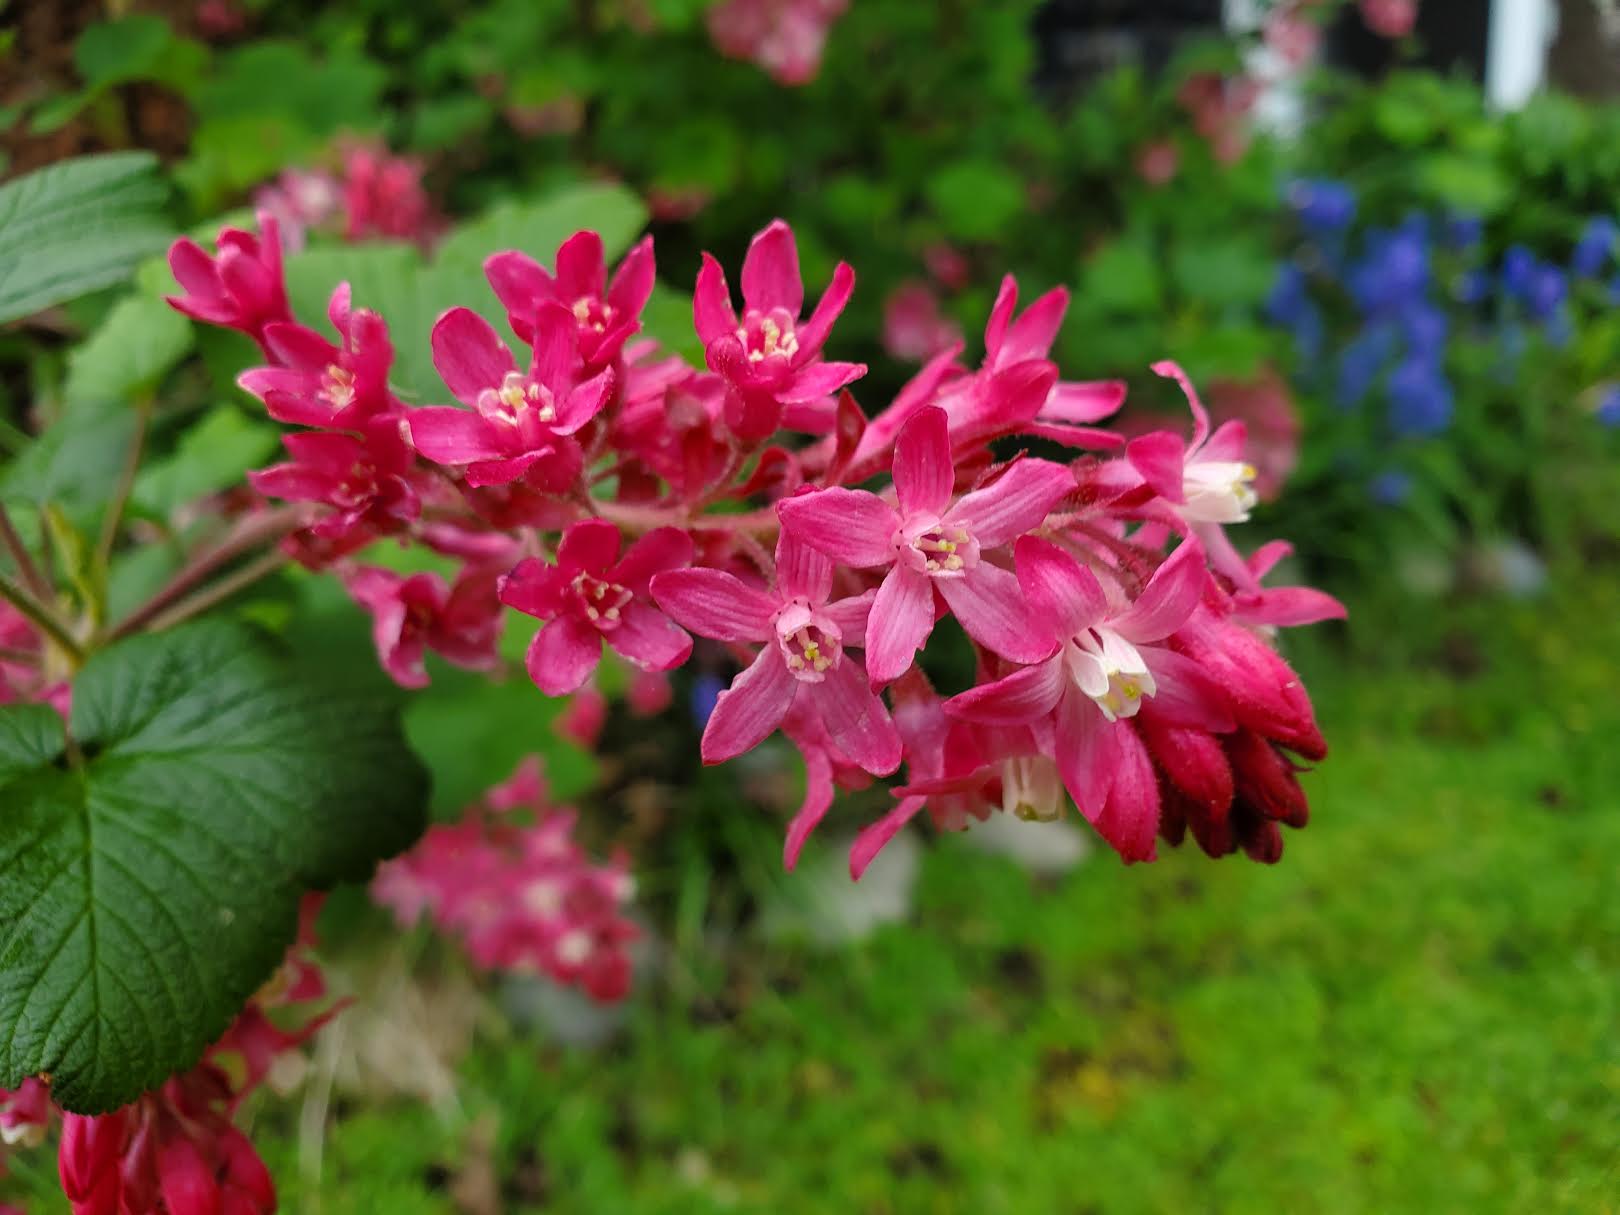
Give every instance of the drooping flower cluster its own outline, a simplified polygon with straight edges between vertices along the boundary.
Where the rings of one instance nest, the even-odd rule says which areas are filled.
[[[623,857],[605,865],[593,863],[573,838],[576,812],[550,805],[538,758],[531,758],[505,783],[491,790],[455,823],[434,826],[410,852],[383,866],[373,884],[373,896],[408,927],[426,914],[444,932],[462,942],[474,962],[487,969],[545,974],[562,984],[578,985],[598,1001],[618,1000],[627,992],[632,969],[628,947],[639,933],[623,911],[634,891]]]
[[[576,738],[601,727],[592,673],[604,648],[652,673],[677,669],[700,650],[703,670],[739,672],[718,695],[695,689],[706,762],[723,763],[780,732],[804,756],[805,803],[790,827],[789,866],[840,788],[895,776],[899,800],[852,857],[857,872],[902,823],[926,807],[939,826],[961,827],[996,806],[1041,818],[1073,804],[1128,861],[1188,832],[1213,856],[1240,850],[1274,861],[1281,835],[1306,819],[1295,760],[1324,752],[1308,700],[1270,637],[1277,629],[1341,614],[1337,602],[1306,588],[1266,588],[1284,545],[1244,555],[1227,535],[1257,501],[1243,425],[1213,428],[1187,378],[1171,363],[1154,368],[1184,388],[1194,419],[1190,439],[1173,431],[1122,434],[1098,425],[1121,407],[1124,386],[1064,381],[1048,356],[1068,305],[1061,288],[1020,309],[1011,279],[1002,285],[984,333],[985,359],[963,366],[958,343],[931,359],[888,406],[867,413],[850,390],[866,369],[824,352],[855,282],[847,265],[808,312],[792,231],[779,220],[757,235],[741,268],[738,312],[721,265],[706,257],[694,287],[694,324],[706,352],[695,368],[640,336],[640,313],[654,280],[650,242],[636,246],[610,280],[599,238],[586,231],[565,241],[549,270],[520,252],[497,253],[486,264],[520,358],[485,319],[462,307],[440,318],[431,338],[435,364],[458,405],[406,406],[386,388],[387,326],[334,292],[337,344],[282,319],[257,330],[272,366],[245,375],[273,414],[305,427],[285,439],[291,460],[254,479],[262,493],[311,504],[290,551],[310,568],[333,570],[373,614],[383,663],[402,683],[426,678],[422,655],[493,666],[504,607],[543,621],[526,664],[542,691],[583,699],[563,717]],[[544,818],[534,832],[482,807],[397,864],[379,889],[406,916],[428,906],[490,966],[526,960],[538,968],[582,979],[571,966],[615,946],[619,872],[596,874],[568,842],[568,819]],[[556,900],[482,896],[535,883],[552,860],[594,892],[606,936],[572,936]],[[918,659],[944,630],[961,630],[976,672],[967,687],[934,691]],[[440,557],[443,573],[407,577],[357,563],[374,541],[415,542]],[[258,323],[227,285],[212,314]]]
[[[201,1063],[128,1106],[106,1114],[88,1116],[56,1111],[44,1080],[30,1079],[16,1093],[0,1093],[0,1136],[7,1144],[38,1145],[58,1117],[61,1124],[58,1164],[61,1186],[74,1215],[269,1215],[277,1209],[276,1187],[255,1148],[235,1122],[241,1103],[270,1077],[274,1066],[300,1048],[344,1006],[331,1000],[313,953],[313,920],[320,900],[306,899],[300,936],[275,977],[253,999]]]
[[[378,144],[349,141],[338,148],[338,171],[290,169],[256,195],[256,206],[276,217],[289,249],[301,248],[308,230],[329,230],[349,242],[382,239],[406,240],[425,245],[431,243],[445,224],[423,183],[423,164],[414,158],[393,155]]]
[[[811,82],[818,73],[829,29],[848,8],[849,0],[725,0],[708,11],[708,27],[715,46],[726,56],[754,62],[781,84],[793,87]]]

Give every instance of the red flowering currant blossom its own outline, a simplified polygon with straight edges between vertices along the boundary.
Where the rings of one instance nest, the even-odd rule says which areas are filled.
[[[887,569],[866,628],[867,670],[875,685],[888,684],[908,670],[935,625],[935,590],[971,637],[997,654],[1025,663],[1045,656],[1052,648],[1041,629],[1031,624],[1015,576],[989,559],[990,552],[1040,525],[1054,505],[1075,487],[1067,467],[1027,457],[1012,464],[987,485],[953,501],[955,470],[945,411],[929,405],[907,422],[895,444],[892,473],[897,502],[893,505],[869,491],[833,487],[782,500],[777,509],[785,528],[798,539],[849,567]]]
[[[343,150],[341,188],[345,224],[343,237],[350,242],[372,239],[402,239],[427,244],[445,225],[423,185],[423,164],[415,158],[392,155],[380,145],[357,141]]]
[[[753,439],[770,434],[784,418],[792,428],[797,407],[800,418],[815,417],[805,411],[865,374],[865,364],[822,361],[821,353],[831,329],[854,289],[854,271],[840,261],[830,284],[809,319],[801,321],[804,291],[794,234],[784,221],[777,220],[753,238],[742,269],[743,314],[740,320],[734,312],[724,272],[716,260],[705,253],[694,295],[694,319],[710,368],[725,377],[730,390],[725,419],[740,438]]]
[[[566,240],[555,253],[555,276],[521,251],[508,251],[492,255],[484,264],[487,280],[506,310],[509,324],[520,339],[533,343],[540,304],[550,301],[569,309],[577,326],[579,355],[589,376],[615,364],[628,340],[640,329],[640,316],[656,282],[652,237],[645,238],[628,253],[608,284],[601,237],[594,231],[583,231]]]
[[[719,697],[700,744],[704,763],[719,763],[752,749],[775,731],[798,701],[819,717],[829,737],[849,760],[877,776],[893,773],[901,760],[901,741],[881,700],[872,692],[864,670],[848,648],[862,646],[874,592],[832,601],[833,562],[785,532],[775,550],[776,584],[769,590],[752,587],[724,570],[697,568],[664,573],[652,580],[653,597],[675,621],[699,635],[726,642],[764,644],[752,662]]]
[[[15,1091],[0,1090],[0,1145],[11,1146],[37,1147],[43,1140],[51,1124],[52,1110],[48,1086],[38,1078],[27,1078]]]
[[[762,67],[780,84],[794,86],[808,84],[818,73],[830,26],[847,10],[849,0],[727,0],[709,10],[708,26],[715,45],[726,56],[752,61]]]
[[[1370,30],[1386,38],[1395,39],[1409,36],[1416,26],[1419,4],[1418,0],[1360,0],[1360,10],[1363,21]]]
[[[655,575],[687,565],[692,558],[692,541],[677,528],[659,528],[640,538],[620,556],[621,537],[616,525],[594,518],[574,524],[564,533],[554,565],[529,557],[502,579],[499,599],[508,606],[548,622],[531,642],[527,657],[528,672],[538,687],[549,695],[565,695],[580,688],[596,668],[604,641],[623,657],[645,669],[660,671],[680,666],[691,653],[692,639],[650,601],[647,588]]]
[[[567,489],[578,475],[582,456],[572,436],[603,410],[613,390],[613,372],[607,369],[582,382],[578,378],[577,332],[574,315],[560,305],[546,301],[536,312],[533,357],[528,373],[518,371],[510,351],[489,323],[468,308],[452,308],[436,323],[431,336],[435,366],[455,397],[472,408],[422,407],[406,414],[412,438],[420,454],[440,465],[466,466],[466,482],[473,487],[507,484],[527,475],[548,489]]]
[[[388,388],[388,377],[394,354],[386,324],[378,314],[367,309],[352,310],[350,286],[343,282],[332,293],[327,315],[344,342],[340,349],[314,330],[291,321],[266,324],[263,339],[279,366],[253,369],[239,377],[240,387],[263,400],[272,419],[293,425],[342,430],[354,429],[378,415],[402,408]]]
[[[902,284],[891,293],[884,305],[883,344],[886,352],[898,360],[922,362],[963,341],[960,327],[943,315],[938,297],[929,285],[923,282],[911,281]]]
[[[233,228],[223,229],[216,242],[217,253],[212,257],[189,237],[176,240],[169,251],[169,266],[184,295],[165,297],[173,307],[196,320],[240,331],[255,340],[273,360],[263,332],[268,324],[292,321],[286,292],[279,232],[275,219],[266,212],[258,216],[260,235]]]
[[[407,576],[376,567],[361,567],[345,572],[344,581],[350,595],[373,615],[373,637],[382,667],[400,686],[420,689],[430,682],[422,660],[429,649],[456,665],[471,670],[491,670],[498,664],[496,649],[501,623],[500,603],[496,595],[499,569],[468,566],[448,589],[440,576],[427,572]]]

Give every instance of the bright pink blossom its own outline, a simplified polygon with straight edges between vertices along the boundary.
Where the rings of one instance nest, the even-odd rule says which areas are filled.
[[[885,301],[883,336],[884,349],[893,357],[902,361],[921,362],[962,341],[961,328],[942,314],[938,297],[926,283],[908,281],[896,288]]]
[[[864,670],[848,649],[862,645],[874,593],[832,601],[833,561],[784,532],[776,551],[776,585],[769,590],[755,588],[722,569],[698,568],[662,574],[653,580],[653,597],[674,620],[699,635],[730,643],[763,643],[756,657],[719,698],[707,723],[701,746],[704,763],[721,763],[753,748],[776,730],[797,703],[820,719],[830,739],[849,760],[877,776],[892,773],[901,761],[901,741],[883,703],[871,690]]]
[[[265,325],[264,342],[278,366],[257,368],[241,374],[238,381],[242,388],[263,400],[272,419],[290,424],[329,429],[353,429],[375,416],[401,408],[387,386],[394,353],[385,321],[376,313],[366,309],[352,310],[349,285],[343,282],[332,294],[327,315],[343,341],[338,348],[313,329],[287,321]]]
[[[1173,181],[1180,169],[1180,152],[1174,141],[1167,139],[1158,139],[1143,145],[1138,149],[1135,160],[1135,166],[1139,177],[1150,186],[1161,187]]]
[[[615,364],[627,340],[640,329],[640,317],[656,280],[652,237],[645,238],[628,253],[608,284],[601,238],[595,231],[582,231],[564,242],[556,253],[554,275],[524,253],[509,251],[495,254],[485,261],[486,278],[507,311],[509,324],[521,340],[534,342],[541,305],[549,300],[570,311],[577,327],[578,353],[589,376]]]
[[[178,238],[169,249],[169,266],[184,295],[166,297],[173,307],[196,320],[240,331],[253,339],[269,354],[263,331],[268,324],[292,321],[287,298],[278,225],[272,216],[263,212],[259,217],[260,235],[233,228],[223,229],[216,242],[217,253],[212,257],[190,238]]]
[[[845,308],[854,286],[854,270],[840,261],[831,283],[808,320],[800,320],[805,293],[792,229],[779,219],[754,237],[741,270],[744,310],[740,320],[734,311],[724,271],[716,260],[705,253],[694,295],[694,319],[710,368],[725,377],[731,391],[726,408],[726,421],[741,438],[757,438],[776,430],[785,408],[809,406],[830,396],[867,372],[864,364],[823,361],[820,354],[835,321]]]
[[[392,155],[382,146],[357,142],[344,149],[341,186],[345,220],[344,239],[352,242],[370,239],[398,239],[427,243],[444,224],[423,185],[423,164],[414,158]]]
[[[13,1092],[0,1089],[0,1145],[13,1146],[36,1147],[42,1142],[50,1126],[53,1111],[48,1086],[42,1081],[33,1077],[25,1079]]]
[[[799,540],[849,567],[886,567],[866,628],[867,668],[874,685],[890,683],[908,669],[935,625],[935,590],[971,637],[995,652],[1018,661],[1037,661],[1053,649],[1041,629],[1031,624],[1015,575],[988,559],[989,551],[1008,544],[1042,523],[1050,509],[1075,486],[1068,468],[1037,459],[1019,459],[987,485],[952,501],[955,473],[945,411],[931,406],[914,415],[896,440],[893,473],[897,506],[865,490],[829,488],[782,500],[777,509],[785,528]]]
[[[848,7],[849,0],[727,0],[709,10],[708,26],[715,45],[727,56],[754,61],[782,85],[797,86],[811,82],[818,73],[829,28]]]
[[[528,475],[552,490],[566,489],[580,473],[581,453],[571,437],[599,413],[612,393],[613,373],[607,369],[582,382],[577,378],[578,360],[575,316],[560,305],[545,301],[536,311],[533,360],[527,373],[518,370],[509,349],[488,322],[467,308],[450,309],[434,326],[432,341],[435,366],[456,398],[472,408],[424,407],[407,414],[412,440],[421,454],[440,465],[466,466],[466,481],[473,487],[504,484]]]
[[[1360,10],[1363,21],[1370,30],[1386,38],[1394,39],[1403,38],[1411,34],[1416,25],[1419,6],[1418,0],[1360,0]]]
[[[425,651],[432,650],[459,667],[476,670],[492,670],[497,663],[496,645],[500,630],[500,603],[496,593],[498,573],[487,567],[480,569],[468,566],[450,588],[437,574],[421,573],[407,576],[376,567],[360,567],[346,574],[345,583],[350,595],[372,614],[374,639],[382,667],[402,687],[426,687],[429,678],[423,664]]]
[[[500,599],[509,606],[548,622],[528,648],[527,667],[532,680],[548,695],[565,695],[580,688],[596,668],[604,642],[635,665],[660,672],[681,665],[691,653],[691,639],[652,602],[647,591],[654,576],[689,564],[692,556],[692,541],[677,528],[660,528],[640,538],[620,556],[620,531],[608,521],[592,519],[573,524],[563,536],[554,565],[528,558],[501,581]]]

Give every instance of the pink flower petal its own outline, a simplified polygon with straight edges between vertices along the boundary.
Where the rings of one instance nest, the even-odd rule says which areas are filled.
[[[926,804],[926,797],[914,796],[904,798],[887,814],[861,831],[852,845],[849,858],[851,878],[858,881],[877,856],[899,832]]]
[[[1194,417],[1194,431],[1189,447],[1196,450],[1208,435],[1210,427],[1209,416],[1189,378],[1178,364],[1169,359],[1153,364],[1150,369],[1156,374],[1176,381],[1185,394]]]
[[[577,322],[572,312],[558,303],[546,301],[539,305],[535,318],[532,359],[529,373],[531,378],[551,390],[560,403],[566,399],[574,384],[574,374],[577,351]]]
[[[651,594],[661,609],[686,629],[705,637],[727,642],[762,641],[772,636],[771,617],[778,605],[763,593],[747,586],[730,573],[706,568],[676,570],[657,574],[651,581]]]
[[[566,695],[580,689],[595,669],[600,658],[602,636],[582,617],[566,614],[557,617],[541,629],[528,648],[526,665],[529,676],[541,691],[550,696]]]
[[[609,521],[601,519],[588,519],[572,524],[565,532],[558,546],[557,561],[558,568],[571,574],[582,570],[597,576],[605,574],[618,558],[621,542],[619,529]]]
[[[826,675],[820,683],[804,685],[805,691],[819,712],[823,724],[840,751],[849,759],[875,776],[886,776],[897,770],[902,758],[902,741],[881,699],[871,690],[866,673],[847,653]]]
[[[876,686],[886,685],[899,678],[912,666],[916,653],[926,642],[935,624],[933,584],[925,574],[897,564],[891,568],[877,592],[868,621],[866,640],[866,662],[870,681]]]
[[[732,306],[723,269],[711,255],[704,253],[693,296],[693,309],[695,329],[706,348],[722,337],[730,336],[735,338],[738,321]]]
[[[656,277],[653,237],[646,236],[626,255],[615,274],[608,290],[607,301],[621,317],[635,317],[641,313],[652,293]]]
[[[1069,794],[1084,817],[1095,825],[1102,816],[1113,775],[1112,761],[1115,750],[1111,728],[1096,705],[1075,686],[1067,684],[1058,703],[1054,730],[1055,760]]]
[[[846,307],[854,289],[855,277],[853,269],[841,261],[835,268],[832,279],[809,319],[798,327],[799,354],[795,357],[797,361],[807,361],[824,347],[832,327]]]
[[[948,417],[944,410],[935,406],[927,406],[916,413],[901,429],[895,441],[892,475],[901,511],[908,515],[916,513],[941,514],[950,501],[955,479],[955,466],[950,442]]]
[[[619,626],[602,634],[604,638],[617,652],[647,670],[662,671],[674,669],[684,663],[690,655],[693,643],[689,635],[660,611],[638,600],[633,600],[622,608]]]
[[[1115,849],[1127,863],[1150,861],[1156,858],[1156,837],[1159,823],[1160,803],[1157,780],[1151,760],[1135,730],[1121,721],[1108,728],[1114,743],[1113,772],[1103,813],[1095,824],[1097,830]]]
[[[766,647],[746,670],[739,674],[728,689],[719,695],[700,744],[704,764],[722,763],[753,748],[774,732],[788,712],[800,683],[788,670],[779,650],[773,645]],[[659,579],[681,577],[685,571],[661,575]]]
[[[818,747],[805,751],[806,773],[806,792],[800,807],[789,825],[784,845],[784,866],[789,872],[795,868],[805,842],[831,806],[834,794],[831,762],[826,752]]]
[[[780,307],[795,319],[799,316],[803,306],[803,286],[795,240],[790,226],[778,218],[753,238],[743,264],[741,280],[743,296],[747,309],[765,311]]]
[[[1036,662],[1050,655],[1056,647],[1056,642],[1044,627],[1032,620],[1014,573],[982,561],[962,577],[937,579],[935,585],[958,621],[971,638],[998,654],[1015,662]]]
[[[548,446],[507,459],[475,462],[467,466],[465,479],[468,486],[474,488],[507,485],[529,474],[530,470],[555,454]]]
[[[1126,399],[1127,387],[1124,381],[1115,380],[1095,382],[1061,382],[1056,385],[1041,411],[1041,416],[1046,419],[1084,425],[1104,420],[1118,411]]]
[[[552,428],[557,434],[570,435],[575,433],[599,414],[611,398],[616,382],[616,372],[610,366],[578,386],[559,401],[556,421]]]
[[[1157,686],[1155,693],[1144,705],[1144,710],[1150,706],[1154,717],[1177,727],[1192,728],[1215,733],[1228,733],[1237,728],[1227,696],[1220,684],[1191,659],[1174,651],[1158,646],[1144,646],[1139,650]]]
[[[997,362],[1006,365],[1030,359],[1045,359],[1060,328],[1069,303],[1069,296],[1066,288],[1058,287],[1047,292],[1030,305],[1010,327],[1001,345]]]
[[[502,603],[526,614],[542,619],[549,619],[562,610],[570,580],[569,574],[536,558],[530,557],[523,560],[501,580],[498,593]]]
[[[653,530],[635,541],[626,551],[612,572],[612,580],[638,594],[645,593],[652,578],[660,573],[686,567],[691,563],[694,549],[691,538],[679,528],[664,527]]]
[[[317,332],[303,325],[285,322],[273,322],[264,326],[263,337],[270,354],[283,364],[296,370],[308,372],[321,372],[338,360],[339,350]]]
[[[834,563],[827,556],[784,530],[779,538],[775,554],[778,591],[783,600],[802,597],[814,604],[825,603],[830,593]]]
[[[1184,540],[1155,573],[1132,606],[1112,622],[1112,626],[1128,640],[1138,643],[1158,641],[1178,629],[1198,605],[1209,579],[1201,546],[1190,540]]]
[[[993,369],[1001,365],[1000,352],[1016,307],[1018,295],[1017,283],[1013,275],[1007,273],[1001,281],[998,292],[987,321],[984,339],[986,350],[986,366]]]
[[[561,302],[568,305],[581,298],[600,297],[603,293],[606,275],[602,240],[597,232],[585,230],[575,233],[559,247],[556,258],[556,286]]]
[[[989,725],[1006,726],[1024,725],[1045,716],[1057,706],[1067,684],[1061,658],[1053,658],[1022,669],[991,683],[979,685],[948,700],[945,705],[946,712],[952,716]]]
[[[833,487],[799,494],[779,501],[776,509],[784,528],[799,540],[845,565],[858,568],[888,564],[895,558],[894,536],[902,521],[891,505],[867,491]]]
[[[1251,622],[1283,627],[1293,627],[1317,623],[1330,619],[1345,619],[1347,611],[1343,603],[1327,593],[1311,588],[1294,586],[1268,589],[1256,595],[1241,596],[1238,601],[1243,618]]]
[[[1059,638],[1068,638],[1096,624],[1108,613],[1108,600],[1094,573],[1079,564],[1070,554],[1052,542],[1026,535],[1017,542],[1015,553],[1018,583],[1028,604],[1033,619]]]
[[[997,547],[1013,540],[1043,523],[1052,507],[1075,487],[1074,475],[1067,466],[1037,459],[1026,458],[1016,462],[992,484],[964,496],[944,517],[949,521],[960,521],[967,526],[982,549]]]
[[[500,458],[504,453],[497,444],[488,424],[481,416],[470,411],[448,406],[414,408],[406,415],[413,443],[417,451],[427,459],[442,465],[457,465]]]
[[[483,389],[499,387],[506,374],[517,368],[512,355],[491,325],[471,309],[457,306],[440,316],[432,331],[431,343],[435,367],[455,398],[468,406],[474,405]]]
[[[867,365],[860,363],[836,362],[814,362],[798,371],[788,385],[775,393],[778,400],[787,405],[801,405],[827,397],[867,374]]]
[[[531,315],[540,300],[552,297],[553,281],[551,275],[530,256],[514,250],[494,254],[484,261],[485,276],[498,299],[510,314]]]
[[[1177,504],[1186,502],[1184,487],[1186,449],[1180,437],[1168,431],[1156,431],[1130,440],[1126,450],[1127,459],[1158,496]]]
[[[841,629],[843,646],[859,648],[865,645],[870,614],[879,588],[871,588],[857,595],[826,604],[821,611]]]

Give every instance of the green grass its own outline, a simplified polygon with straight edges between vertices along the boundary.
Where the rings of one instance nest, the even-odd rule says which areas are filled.
[[[407,1105],[353,1111],[328,1128],[319,1198],[302,1185],[290,1142],[267,1143],[291,1213],[434,1215],[456,1211],[443,1182],[466,1162],[475,1123],[491,1129],[505,1210],[626,1214],[722,1211],[965,1212],[1600,1212],[1620,1207],[1620,906],[1615,881],[1620,852],[1620,586],[1610,580],[1541,604],[1460,606],[1386,622],[1400,649],[1353,662],[1320,643],[1302,658],[1336,754],[1307,780],[1315,816],[1274,869],[1180,852],[1129,871],[1101,855],[1053,885],[948,838],[929,849],[912,920],[833,954],[748,944],[681,957],[683,978],[640,993],[624,1038],[596,1052],[566,1051],[512,1035],[487,1035],[462,1065],[461,1116],[448,1121]]]

